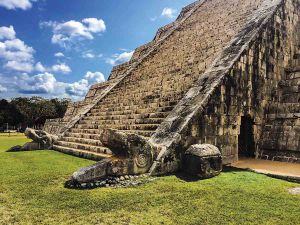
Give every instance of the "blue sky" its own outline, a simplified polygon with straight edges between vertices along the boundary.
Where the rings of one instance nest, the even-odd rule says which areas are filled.
[[[80,0],[0,0],[0,68],[0,97],[9,99],[14,97],[35,95],[48,98],[57,97],[67,97],[76,100],[81,99],[86,93],[90,85],[106,80],[113,66],[129,60],[135,48],[152,40],[158,28],[175,20],[182,8],[195,0]]]

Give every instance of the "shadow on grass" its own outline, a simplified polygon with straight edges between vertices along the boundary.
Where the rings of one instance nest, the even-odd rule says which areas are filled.
[[[187,182],[197,182],[197,181],[210,179],[212,178],[206,178],[202,179],[196,176],[191,175],[187,173],[180,171],[182,172],[179,172],[172,175],[174,175],[178,178]],[[243,172],[247,171],[247,169],[233,168],[235,167],[228,166],[224,166],[223,169],[222,173],[232,173]]]
[[[227,173],[234,172],[241,172],[250,171],[248,169],[236,168],[237,167],[228,166],[224,166],[223,169],[222,173],[223,172]]]
[[[191,175],[181,171],[182,172],[178,172],[174,174],[176,177],[187,182],[196,182],[200,180],[199,177]]]

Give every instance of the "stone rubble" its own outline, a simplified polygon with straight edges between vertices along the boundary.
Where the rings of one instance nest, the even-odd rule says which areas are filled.
[[[153,178],[149,177],[145,174],[137,176],[138,175],[128,175],[116,177],[107,177],[102,179],[91,181],[93,182],[81,183],[75,182],[74,180],[70,180],[65,183],[65,187],[67,188],[74,189],[91,189],[105,187],[120,188],[129,187],[133,187],[141,185],[153,181],[157,178]]]

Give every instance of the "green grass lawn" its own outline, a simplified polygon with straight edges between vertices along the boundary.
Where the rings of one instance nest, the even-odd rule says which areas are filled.
[[[117,189],[109,188],[104,188],[89,190],[72,190],[64,188],[64,183],[75,170],[93,163],[92,161],[77,158],[52,151],[41,151],[10,153],[4,151],[13,145],[22,144],[28,141],[22,136],[15,136],[9,137],[0,135],[0,224],[147,224],[273,224],[300,224],[300,195],[290,195],[286,190],[300,185],[244,171],[225,172],[216,178],[194,182],[187,182],[176,176],[159,177],[154,181],[138,187]]]

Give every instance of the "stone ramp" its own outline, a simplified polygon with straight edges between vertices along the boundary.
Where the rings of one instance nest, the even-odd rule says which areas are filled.
[[[101,97],[95,99],[90,107],[74,120],[74,124],[70,123],[68,128],[64,131],[63,135],[53,148],[70,153],[72,149],[110,155],[114,155],[113,150],[106,150],[98,140],[103,128],[113,128],[128,133],[135,133],[147,137],[151,137],[159,126],[170,113],[187,92],[222,51],[231,41],[235,34],[239,32],[248,21],[249,14],[264,5],[266,0],[247,1],[233,0],[208,0],[204,1],[198,1],[183,9],[183,11],[175,22],[160,29],[152,42],[137,49],[131,61],[114,69],[110,77],[111,86],[107,89]],[[114,78],[118,82],[113,82]]]

